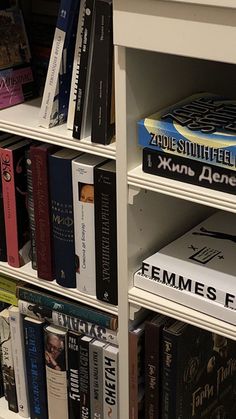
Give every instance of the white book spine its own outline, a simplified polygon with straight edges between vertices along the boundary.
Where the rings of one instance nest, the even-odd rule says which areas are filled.
[[[39,125],[45,128],[49,128],[51,125],[51,116],[53,111],[54,101],[57,89],[58,78],[60,69],[63,50],[64,46],[65,36],[66,36],[65,32],[57,28],[56,28],[52,47],[49,64],[45,85],[43,97],[40,110],[39,117]]]
[[[56,326],[60,326],[67,329],[95,338],[108,343],[118,344],[118,335],[117,331],[114,331],[105,327],[74,317],[68,315],[57,311],[45,310],[45,316],[42,311],[41,314],[36,315],[32,310],[33,304],[23,300],[18,300],[18,305],[20,313],[26,316],[41,320],[45,319]]]
[[[94,164],[85,164],[77,159],[72,162],[73,201],[74,219],[75,252],[79,262],[79,267],[76,274],[77,280],[77,289],[81,292],[92,296],[96,296],[96,278],[95,255],[95,231],[94,198]]]
[[[104,409],[103,419],[119,419],[118,404],[119,397],[118,390],[118,368],[119,352],[118,348],[112,345],[107,345],[103,351],[103,411]]]
[[[13,307],[13,306],[9,308],[9,315],[12,345],[13,362],[15,371],[16,389],[18,405],[19,413],[20,416],[28,418],[29,416],[29,404],[27,383],[26,368],[24,345],[23,326],[22,321],[22,317],[18,307]]]
[[[90,392],[91,414],[91,419],[103,419],[103,349],[106,344],[94,339],[90,344],[89,348],[90,370]]]
[[[76,104],[77,86],[78,76],[78,70],[80,63],[81,52],[82,42],[82,35],[83,31],[84,19],[86,7],[86,0],[81,0],[80,4],[80,8],[78,21],[76,41],[74,59],[73,63],[73,67],[71,83],[71,88],[70,93],[68,113],[67,122],[67,129],[73,130],[75,112]]]
[[[229,308],[220,303],[216,301],[213,301],[204,297],[186,290],[182,290],[169,284],[163,283],[154,278],[151,278],[146,275],[143,275],[141,270],[140,270],[134,274],[134,286],[159,296],[165,299],[168,299],[175,302],[209,315],[227,322],[231,324],[236,325],[235,309]]]

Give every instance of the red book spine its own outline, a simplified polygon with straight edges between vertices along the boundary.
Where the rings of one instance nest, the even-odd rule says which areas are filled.
[[[54,265],[53,258],[52,237],[51,214],[48,175],[48,154],[52,146],[42,145],[44,146],[31,146],[30,151],[32,165],[33,187],[33,196],[35,216],[35,227],[36,245],[37,263],[38,277],[50,281],[54,279]]]
[[[3,194],[4,214],[6,234],[7,258],[9,265],[17,268],[20,267],[19,243],[18,240],[17,214],[16,205],[15,182],[14,163],[14,155],[12,151],[7,149],[1,149],[1,165],[2,187]]]

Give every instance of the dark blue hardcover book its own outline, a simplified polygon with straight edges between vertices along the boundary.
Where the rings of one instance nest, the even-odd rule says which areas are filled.
[[[60,285],[70,288],[76,288],[76,258],[75,253],[74,230],[73,202],[72,185],[72,170],[71,165],[72,159],[77,157],[79,154],[77,151],[64,148],[49,156],[49,170],[50,188],[51,204],[52,222],[53,238],[54,258],[56,282]]]
[[[80,381],[79,377],[80,373],[79,368],[80,370],[79,359],[79,348],[81,335],[82,334],[68,330],[67,339],[68,361],[67,359],[68,365],[68,401],[69,415],[69,419],[77,419],[80,408]]]
[[[44,338],[44,327],[45,323],[42,321],[25,317],[23,320],[25,352],[27,375],[28,387],[30,389],[29,393],[30,413],[31,419],[48,419],[47,398],[46,376],[45,371]]]

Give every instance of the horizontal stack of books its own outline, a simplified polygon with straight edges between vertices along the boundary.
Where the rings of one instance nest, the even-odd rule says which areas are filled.
[[[55,281],[63,287],[76,288],[81,292],[108,303],[117,305],[117,264],[116,197],[116,166],[115,161],[84,153],[43,143],[34,143],[33,141],[9,134],[0,134],[0,160],[1,174],[0,179],[2,191],[0,202],[0,229],[1,233],[0,250],[0,261],[7,261],[9,265],[17,268],[32,261],[32,268],[37,270],[38,277],[43,280]]]
[[[143,171],[147,173],[224,192],[232,194],[236,194],[236,101],[213,94],[207,93],[199,93],[191,96],[142,120],[138,121],[138,138],[139,144],[143,149]]]

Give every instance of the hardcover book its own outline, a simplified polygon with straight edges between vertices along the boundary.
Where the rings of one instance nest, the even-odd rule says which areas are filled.
[[[217,418],[231,418],[235,417],[236,410],[235,392],[236,364],[236,347],[235,342],[211,332],[205,331],[185,323],[177,321],[163,330],[163,343],[162,347],[163,361],[162,387],[163,391],[162,396],[162,419],[178,418],[180,419]]]
[[[92,64],[93,74],[93,96],[92,119],[91,141],[97,143],[106,145],[110,144],[115,132],[113,85],[114,80],[113,67],[114,50],[113,43],[113,39],[112,0],[95,0],[96,15],[95,20],[95,27],[94,44]]]
[[[46,376],[45,367],[44,338],[44,321],[33,319],[28,317],[24,317],[23,320],[25,349],[26,367],[28,388],[33,390],[29,392],[30,415],[31,419],[48,419],[47,398]]]
[[[69,419],[77,419],[80,408],[80,381],[79,376],[80,372],[79,367],[80,364],[79,359],[79,349],[81,334],[74,332],[69,330],[67,334],[68,361],[68,401],[69,415]]]
[[[27,382],[26,368],[25,353],[22,317],[18,307],[11,306],[9,309],[9,315],[11,338],[13,361],[15,374],[16,388],[19,415],[25,418],[29,418],[29,401],[28,394],[29,394]]]
[[[77,289],[83,293],[94,296],[96,296],[96,278],[95,255],[95,222],[94,199],[94,168],[98,165],[104,162],[104,158],[99,156],[83,154],[83,155],[72,161],[72,172],[73,194],[74,224],[75,246],[75,251],[78,262],[78,266],[76,274],[77,284]]]
[[[197,93],[179,102],[143,119],[138,122],[138,141],[141,146],[163,151],[169,154],[178,155],[185,158],[197,160],[205,163],[230,169],[236,171],[236,101],[208,93]]]
[[[14,368],[12,351],[11,334],[9,319],[9,311],[6,307],[0,314],[0,331],[1,353],[1,360],[3,377],[4,389],[5,397],[7,401],[9,410],[10,410],[16,413],[18,412],[18,407],[16,389],[15,373]]]
[[[70,288],[76,288],[76,272],[78,268],[75,252],[74,227],[73,202],[72,183],[72,160],[80,154],[78,151],[64,148],[53,154],[49,155],[49,174],[50,190],[51,204],[53,245],[56,281],[60,285]]]
[[[118,339],[117,332],[94,323],[81,319],[77,317],[73,317],[68,315],[51,309],[39,304],[33,304],[23,300],[18,300],[18,305],[20,312],[24,315],[38,319],[44,319],[48,322],[53,324],[75,332],[83,334],[103,341],[111,343],[118,344]]]
[[[49,179],[48,156],[57,150],[54,145],[46,144],[42,144],[40,145],[32,145],[30,148],[30,155],[32,163],[32,178],[34,194],[33,195],[33,201],[35,217],[35,236],[36,246],[37,268],[38,277],[47,280],[53,280],[55,276],[54,271],[53,245],[52,240],[52,227],[51,206],[51,202],[49,186]]]
[[[235,263],[235,244],[236,240],[235,215],[232,213],[225,213],[219,211],[200,223],[192,229],[143,261],[142,266],[142,273],[163,283],[167,283],[181,290],[187,290],[194,295],[200,296],[212,302],[218,302],[223,306],[236,310],[236,304]]]
[[[79,369],[80,373],[79,377],[80,383],[80,414],[81,418],[91,418],[90,401],[90,373],[89,375],[90,367],[89,350],[89,346],[93,339],[90,337],[84,336],[80,338],[79,355],[80,367]]]
[[[118,399],[119,401],[119,382],[118,378],[119,362],[119,348],[115,346],[111,345],[107,345],[103,350],[103,419],[119,419]]]
[[[79,140],[88,137],[91,133],[91,123],[92,101],[92,82],[91,78],[92,58],[92,54],[94,42],[94,32],[95,10],[95,0],[86,0],[86,9],[83,21],[82,36],[82,41],[79,65],[78,68],[77,79],[76,94],[77,92],[76,101],[75,112],[74,116],[73,137]]]
[[[59,9],[57,22],[51,53],[47,75],[40,112],[39,125],[45,128],[53,127],[66,121],[68,109],[70,85],[72,73],[72,69],[74,53],[76,32],[78,17],[78,0],[61,0]]]
[[[29,220],[27,202],[27,180],[25,156],[25,152],[30,144],[30,140],[24,140],[5,148],[0,148],[1,166],[1,173],[3,193],[4,215],[6,232],[7,258],[9,265],[15,267],[19,267],[30,261],[29,255],[30,253],[30,243]]]
[[[49,325],[44,328],[44,335],[46,375],[46,380],[48,404],[48,415],[50,419],[68,419],[68,401],[67,378],[67,344],[66,331],[58,327]]]
[[[115,161],[110,161],[100,166],[95,167],[94,174],[95,212],[95,235],[96,257],[96,294],[98,299],[111,304],[117,305],[118,301],[117,278],[117,234],[116,181],[116,170]]]
[[[112,330],[116,331],[118,327],[118,320],[117,316],[106,312],[69,299],[63,298],[49,291],[45,292],[41,289],[32,285],[28,284],[23,286],[22,284],[17,287],[17,297],[22,300],[28,301],[34,305],[38,305],[73,317],[76,317],[82,320],[103,326]]]
[[[36,242],[35,235],[35,214],[34,210],[33,193],[33,189],[32,168],[32,162],[30,156],[30,151],[31,150],[27,149],[25,155],[26,163],[27,183],[28,203],[29,223],[30,231],[30,235],[31,253],[30,251],[31,264],[32,268],[36,270],[37,268]]]
[[[27,35],[26,34],[24,22],[22,14],[19,8],[14,8],[4,10],[0,10],[0,35],[1,43],[0,66],[0,110],[10,106],[15,105],[33,97],[35,94],[33,75],[30,63],[31,57]]]
[[[105,345],[105,343],[98,340],[94,340],[90,343],[89,348],[90,370],[90,389],[91,411],[91,418],[103,419],[103,398],[104,400],[103,393],[103,352]]]
[[[158,176],[178,181],[208,188],[215,190],[232,194],[236,194],[236,174],[234,170],[231,170],[218,166],[211,165],[197,160],[187,159],[178,155],[168,154],[159,150],[155,150],[145,147],[143,150],[143,158],[142,167],[144,172]]]

